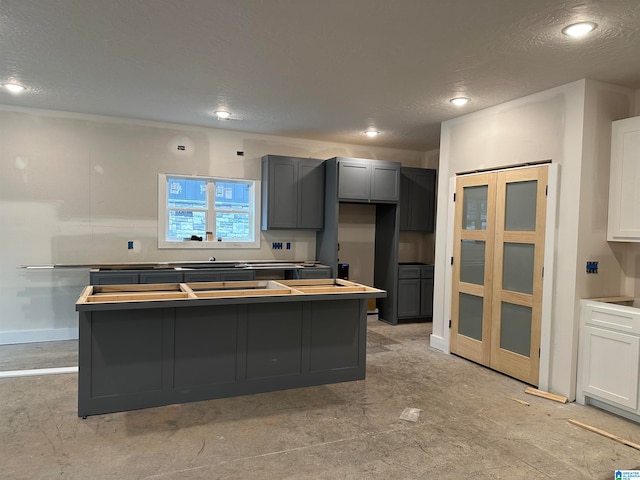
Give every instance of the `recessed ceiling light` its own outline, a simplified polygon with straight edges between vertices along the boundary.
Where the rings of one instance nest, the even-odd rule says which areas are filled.
[[[15,83],[6,83],[1,85],[10,92],[13,93],[18,93],[22,92],[27,89],[23,86]]]
[[[470,99],[466,97],[455,97],[457,98],[453,98],[449,101],[453,104],[457,106],[462,106],[466,104],[470,101]]]
[[[364,132],[365,134],[366,135],[371,138],[376,137],[379,133],[379,131],[375,130],[368,130]]]
[[[214,112],[218,119],[228,119],[231,115],[231,113],[227,111],[220,110]]]
[[[592,22],[580,22],[578,23],[572,24],[562,29],[562,33],[568,36],[573,37],[581,37],[593,31],[597,26],[597,24]]]

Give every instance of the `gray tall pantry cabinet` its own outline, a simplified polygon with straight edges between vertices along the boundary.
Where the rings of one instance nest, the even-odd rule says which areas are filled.
[[[383,161],[342,157],[335,157],[325,161],[325,214],[324,229],[316,233],[316,257],[319,262],[332,267],[334,277],[337,271],[338,255],[338,226],[340,202],[363,203],[375,204],[376,210],[374,265],[374,287],[387,291],[387,297],[378,300],[380,318],[389,323],[397,324],[396,306],[399,209],[398,205],[400,193],[400,163]]]
[[[325,168],[323,160],[273,155],[267,155],[262,158],[262,230],[275,229],[322,229],[324,222],[324,206]]]

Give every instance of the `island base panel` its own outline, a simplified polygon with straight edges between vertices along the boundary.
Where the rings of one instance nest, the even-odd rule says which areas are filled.
[[[366,299],[333,299],[335,300],[157,308],[84,311],[79,312],[80,330],[78,416],[83,416],[294,388],[364,379],[366,352]]]

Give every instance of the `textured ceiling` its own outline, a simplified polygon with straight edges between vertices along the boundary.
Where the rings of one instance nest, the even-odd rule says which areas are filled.
[[[438,148],[441,121],[586,77],[636,89],[640,88],[640,0],[243,0],[0,0],[0,82],[19,81],[29,89],[17,97],[0,88],[0,104],[14,105],[155,120],[285,136],[421,150]],[[579,20],[592,20],[599,24],[594,35],[579,41],[560,34],[561,27]],[[459,109],[447,101],[459,94],[473,98],[471,103]],[[233,113],[232,120],[216,120],[210,113],[222,107]],[[372,140],[361,133],[371,125],[383,133]]]

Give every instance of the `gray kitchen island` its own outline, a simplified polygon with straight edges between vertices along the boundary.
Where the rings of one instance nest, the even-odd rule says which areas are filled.
[[[385,291],[342,280],[314,280],[221,282],[137,285],[87,286],[75,306],[79,316],[79,356],[78,415],[82,417],[98,414],[338,382],[365,379],[367,299],[385,297]]]

